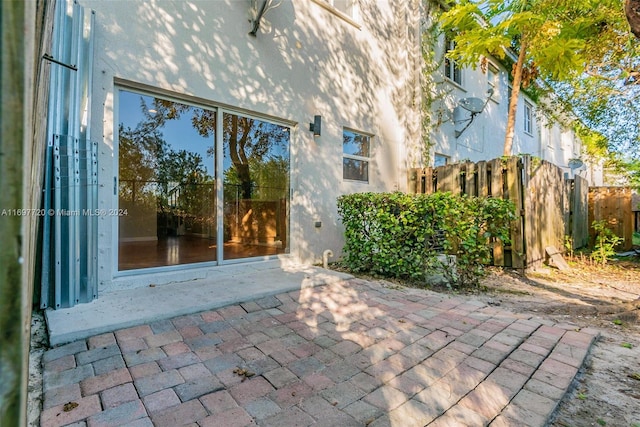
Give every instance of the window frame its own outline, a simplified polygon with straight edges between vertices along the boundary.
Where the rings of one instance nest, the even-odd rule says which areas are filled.
[[[490,62],[489,62],[487,66],[487,90],[493,89],[493,93],[490,98],[498,103],[499,93],[499,74],[500,70],[497,66]]]
[[[533,120],[534,122],[533,113],[533,106],[530,102],[525,100],[524,103],[524,110],[523,131],[529,135],[533,135]]]
[[[343,181],[363,183],[370,184],[370,166],[372,162],[372,141],[374,137],[373,134],[353,129],[345,126],[342,133],[343,138],[342,155],[342,164],[343,174],[342,172]],[[346,153],[344,149],[344,138],[345,132],[348,132],[368,138],[367,139],[368,147],[367,146],[368,156]],[[345,160],[355,160],[366,164],[366,179],[360,179],[345,176]]]
[[[314,3],[347,22],[355,27],[360,30],[362,25],[358,22],[359,16],[356,0],[347,0],[350,4],[350,12],[344,11],[335,6],[335,0],[310,0]]]
[[[451,156],[449,156],[439,153],[434,153],[433,162],[433,167],[445,166],[448,165],[451,159]],[[440,158],[444,160],[444,164],[438,164],[440,163],[436,160]]]
[[[113,244],[111,250],[112,257],[111,262],[112,278],[117,279],[135,276],[141,274],[152,274],[200,268],[246,262],[255,259],[265,259],[262,255],[258,257],[235,258],[225,257],[223,252],[224,246],[224,217],[224,190],[223,186],[224,162],[223,122],[222,118],[224,114],[233,114],[289,128],[289,172],[288,193],[291,198],[294,155],[292,150],[294,134],[297,122],[249,110],[195,97],[185,94],[122,79],[114,79],[114,110],[112,119],[114,136],[113,160],[115,192],[112,194],[111,205],[120,209],[119,196],[117,188],[119,186],[120,150],[118,122],[120,124],[121,91],[126,91],[139,95],[157,98],[194,107],[215,111],[217,119],[216,132],[219,137],[213,136],[214,142],[214,150],[221,155],[217,155],[213,162],[215,180],[220,182],[219,188],[216,188],[216,200],[222,201],[217,208],[216,217],[219,238],[215,237],[220,249],[214,261],[187,263],[119,270],[118,260],[119,254],[119,216],[113,215],[111,219],[112,228],[111,237]],[[291,236],[292,228],[292,215],[290,209],[286,235]],[[290,253],[292,246],[289,241],[286,254]],[[276,255],[265,255],[269,258],[275,259]]]
[[[447,53],[455,48],[455,42],[445,36],[444,76],[446,79],[455,84],[462,87],[464,83],[462,68],[456,61],[448,57]]]

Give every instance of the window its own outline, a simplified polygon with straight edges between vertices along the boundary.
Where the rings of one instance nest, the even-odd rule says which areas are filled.
[[[118,91],[118,209],[127,214],[118,217],[118,239],[117,258],[119,271],[209,262],[221,263],[225,260],[276,255],[289,252],[289,163],[290,126],[210,106],[197,106],[123,88]]]
[[[528,134],[532,134],[533,132],[533,107],[530,103],[525,101],[524,108],[524,132]]]
[[[493,91],[491,98],[495,100],[497,99],[498,91],[498,69],[493,64],[489,64],[487,68],[487,88],[488,92]]]
[[[343,179],[348,180],[352,180],[368,182],[368,168],[370,160],[370,148],[371,136],[344,128],[343,133]]]
[[[435,153],[434,158],[434,167],[444,166],[448,164],[451,157],[437,153]]]
[[[452,59],[448,57],[448,53],[455,48],[455,42],[449,39],[445,39],[445,46],[446,50],[445,59],[445,77],[462,86],[462,74],[461,69],[457,62]]]

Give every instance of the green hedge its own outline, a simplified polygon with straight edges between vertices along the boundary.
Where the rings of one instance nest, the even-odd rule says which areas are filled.
[[[515,209],[511,202],[500,199],[459,196],[450,193],[420,194],[395,193],[359,193],[338,197],[338,212],[345,228],[344,264],[352,271],[374,273],[389,277],[416,279],[421,281],[429,272],[444,269],[450,284],[463,286],[476,285],[485,272],[485,267],[491,260],[490,238],[498,238],[508,244],[511,223],[515,218]],[[454,269],[437,261],[436,255],[441,252],[457,256],[457,267]]]

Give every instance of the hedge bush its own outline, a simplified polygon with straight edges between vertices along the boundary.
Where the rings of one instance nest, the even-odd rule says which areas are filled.
[[[491,260],[491,238],[497,238],[508,244],[511,222],[516,219],[514,206],[511,202],[500,199],[460,196],[449,193],[419,194],[395,193],[357,193],[338,197],[338,211],[345,229],[344,264],[354,272],[368,272],[390,277],[422,280],[430,272],[443,269],[450,284],[461,286],[477,285],[485,272],[485,267]],[[444,253],[457,256],[457,267],[453,268],[438,261],[437,254]]]

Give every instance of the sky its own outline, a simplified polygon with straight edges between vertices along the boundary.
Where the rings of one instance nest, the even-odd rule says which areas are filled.
[[[162,130],[163,137],[173,150],[187,150],[198,154],[201,156],[208,175],[214,176],[214,157],[207,155],[207,150],[214,146],[214,137],[212,134],[207,138],[202,137],[195,128],[191,125],[191,114],[182,116],[178,120],[168,120]],[[141,100],[142,98],[147,106],[152,106],[154,97],[122,90],[119,93],[119,120],[125,127],[129,127],[135,129],[138,123],[144,120],[144,116],[141,110]]]

